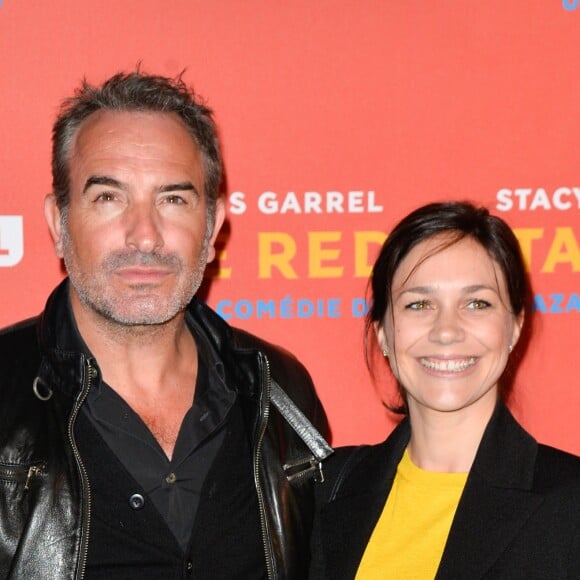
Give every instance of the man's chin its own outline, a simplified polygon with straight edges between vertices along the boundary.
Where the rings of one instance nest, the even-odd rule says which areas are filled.
[[[111,324],[125,327],[158,326],[169,322],[181,313],[184,309],[176,305],[161,307],[157,299],[155,304],[139,305],[138,300],[134,300],[130,306],[122,307],[108,304],[95,304],[89,305],[93,310],[97,314]]]
[[[111,287],[104,289],[100,295],[96,288],[91,289],[75,287],[75,292],[83,309],[97,315],[102,321],[114,326],[132,327],[145,326],[158,326],[169,322],[184,311],[192,297],[186,292],[169,294],[165,292],[144,291],[144,290],[129,292]]]
[[[118,311],[108,312],[108,317],[111,322],[126,326],[150,326],[161,325],[169,322],[177,316],[181,309],[172,309],[168,311],[160,311],[157,309],[154,311]]]

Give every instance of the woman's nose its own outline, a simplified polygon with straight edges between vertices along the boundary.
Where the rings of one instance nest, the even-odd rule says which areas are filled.
[[[441,309],[435,318],[433,326],[430,331],[429,336],[430,340],[444,344],[452,343],[463,340],[465,335],[461,319],[458,313],[452,309]]]

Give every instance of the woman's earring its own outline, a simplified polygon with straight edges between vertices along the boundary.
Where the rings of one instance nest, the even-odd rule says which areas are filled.
[[[388,348],[384,348],[386,349],[383,349],[382,353],[385,358],[387,358],[389,356],[389,352]]]
[[[511,353],[513,349],[513,345],[511,343],[508,347],[509,354],[510,353]]]

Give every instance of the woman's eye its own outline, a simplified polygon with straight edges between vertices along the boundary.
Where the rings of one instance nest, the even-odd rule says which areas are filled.
[[[430,307],[428,302],[424,300],[419,300],[421,301],[416,301],[409,304],[404,308],[412,310],[417,310],[421,311],[426,309]]]
[[[490,307],[491,305],[492,304],[487,301],[478,299],[476,300],[471,300],[468,304],[468,308],[472,309],[473,310],[482,310]]]

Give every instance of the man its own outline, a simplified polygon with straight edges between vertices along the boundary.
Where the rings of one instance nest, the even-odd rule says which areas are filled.
[[[45,214],[58,256],[64,259],[68,277],[51,295],[41,316],[6,329],[0,335],[0,577],[17,579],[136,578],[304,578],[307,572],[314,481],[322,476],[321,461],[332,451],[316,430],[326,433],[326,419],[306,371],[291,355],[246,333],[233,329],[194,296],[201,283],[206,264],[215,257],[214,243],[226,213],[219,193],[221,160],[211,111],[200,103],[182,81],[137,73],[118,74],[96,88],[85,83],[64,105],[53,131],[53,193],[45,199]]]

